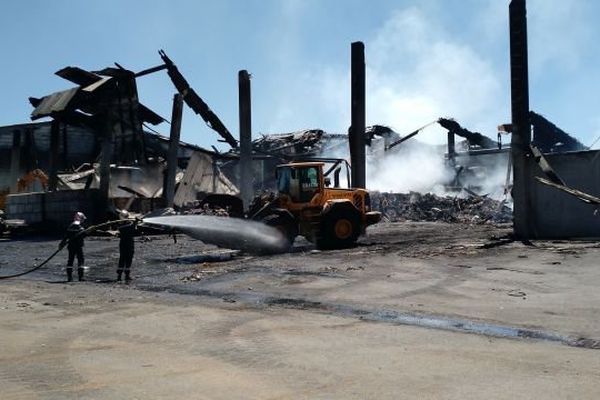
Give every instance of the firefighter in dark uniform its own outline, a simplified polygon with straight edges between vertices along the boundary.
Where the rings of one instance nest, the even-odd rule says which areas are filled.
[[[137,221],[135,220],[130,221],[130,222],[120,226],[119,231],[120,240],[119,247],[120,257],[117,272],[117,282],[122,280],[123,271],[125,274],[125,280],[128,284],[131,280],[131,276],[130,271],[134,253],[134,240],[137,230]],[[127,219],[129,216],[127,211],[121,211],[121,219]]]
[[[73,222],[69,226],[65,236],[59,245],[62,249],[66,244],[68,251],[68,261],[66,270],[68,283],[73,281],[73,265],[75,257],[77,258],[78,268],[78,281],[84,281],[84,256],[83,252],[84,240],[84,229],[83,224],[86,219],[85,215],[81,212],[77,212],[74,216]]]

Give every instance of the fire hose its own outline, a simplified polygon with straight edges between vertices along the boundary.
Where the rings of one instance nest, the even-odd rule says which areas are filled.
[[[40,269],[52,259],[72,240],[81,236],[99,229],[100,228],[105,226],[109,226],[114,224],[129,223],[134,220],[128,219],[122,220],[110,221],[103,223],[91,226],[82,231],[75,236],[71,239],[67,240],[65,246],[61,246],[55,251],[46,259],[40,264],[26,271],[20,273],[9,275],[4,276],[0,276],[0,280],[14,278],[26,275]]]

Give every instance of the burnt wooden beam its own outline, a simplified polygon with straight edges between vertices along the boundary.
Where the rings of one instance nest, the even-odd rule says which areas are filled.
[[[562,184],[557,183],[550,180],[542,177],[536,176],[535,179],[539,182],[543,184],[554,188],[562,191],[577,198],[582,201],[586,203],[596,205],[600,205],[600,198]],[[591,217],[594,218],[594,216]]]
[[[165,64],[161,64],[161,65],[146,69],[139,72],[135,73],[135,78],[140,77],[157,72],[163,70],[167,69],[167,65]]]
[[[178,69],[176,65],[168,57],[165,52],[161,50],[159,54],[167,67],[167,72],[178,91],[183,97],[185,102],[194,112],[202,117],[204,121],[226,141],[232,148],[237,148],[238,143],[223,123],[198,94],[190,86]]]

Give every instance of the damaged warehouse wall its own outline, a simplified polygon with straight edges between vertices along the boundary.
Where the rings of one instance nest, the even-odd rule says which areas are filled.
[[[51,122],[31,123],[0,127],[0,189],[6,190],[10,188],[16,189],[17,180],[22,177],[28,172],[37,169],[48,171],[50,167],[50,154]],[[95,140],[94,132],[79,126],[63,126],[59,133],[58,152],[60,156],[57,160],[59,169],[67,169],[94,160],[89,156],[94,152]],[[12,150],[13,140],[16,135],[20,136],[20,146],[16,152]],[[13,153],[18,161],[14,162],[15,171],[11,167]]]
[[[530,189],[534,200],[532,210],[535,223],[531,237],[556,239],[563,238],[600,238],[600,221],[599,204],[588,204],[574,196],[538,182],[534,177],[547,177],[539,167],[535,166],[528,171],[527,179],[533,183]],[[568,186],[600,198],[600,150],[593,151],[582,151],[559,154],[546,154],[545,157],[555,171],[564,181]]]
[[[45,217],[49,225],[53,226],[56,221],[49,217],[54,214],[62,216],[62,211],[52,207],[55,199],[70,209],[70,214],[75,210],[90,208],[89,201],[96,201],[99,197],[95,194],[83,194],[87,192],[94,193],[99,186],[99,177],[96,169],[92,168],[98,151],[98,143],[96,134],[92,129],[64,124],[60,130],[58,157],[59,169],[57,191],[41,193],[47,189],[48,176],[43,171],[48,171],[50,160],[51,121],[25,124],[0,127],[0,189],[8,195],[15,176],[19,177],[18,192],[24,193],[17,196],[13,195],[7,196],[8,204],[3,204],[0,208],[6,210],[8,218],[25,220],[29,224],[36,224]],[[149,212],[153,207],[162,205],[162,192],[164,163],[157,161],[167,157],[170,142],[169,138],[144,131],[145,152],[151,160],[157,160],[143,166],[127,166],[113,165],[110,170],[112,179],[109,188],[109,195],[116,207]],[[185,169],[193,156],[198,155],[207,159],[210,170],[203,173],[211,183],[215,160],[217,153],[180,141],[177,150],[177,158],[180,170]],[[21,144],[18,148],[19,169],[11,171],[14,133],[19,132]],[[184,201],[196,201],[198,188],[193,182],[187,197],[183,197]],[[227,188],[227,193],[237,190],[234,185],[229,182],[227,186],[217,185],[216,190]],[[218,169],[215,176],[217,182],[228,181]],[[72,215],[69,215],[62,223],[68,222]],[[32,200],[27,200],[27,196],[32,196]],[[91,219],[96,214],[90,213]]]

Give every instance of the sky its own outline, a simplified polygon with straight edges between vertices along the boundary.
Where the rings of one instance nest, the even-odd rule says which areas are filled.
[[[239,132],[237,71],[246,68],[252,75],[252,136],[318,127],[332,133],[345,133],[350,123],[350,46],[353,41],[364,41],[367,66],[367,124],[384,124],[404,135],[440,117],[453,117],[466,128],[495,137],[497,125],[510,122],[510,98],[508,0],[161,0],[52,0],[3,1],[0,14],[2,53],[0,60],[0,126],[28,122],[32,110],[27,97],[39,97],[74,86],[53,73],[68,65],[96,71],[117,62],[136,72],[162,63],[157,50],[164,49],[193,87],[237,138]],[[595,22],[600,12],[600,2],[593,0],[529,0],[527,4],[529,21],[530,109],[542,114],[589,146],[600,136],[600,25]],[[164,71],[138,79],[140,101],[164,117],[170,120],[174,87]],[[227,150],[228,146],[192,111],[185,108],[182,127],[182,139],[190,143]],[[419,135],[424,142],[441,143],[446,139],[441,130],[432,128]],[[170,125],[163,123],[153,129],[168,135]]]

